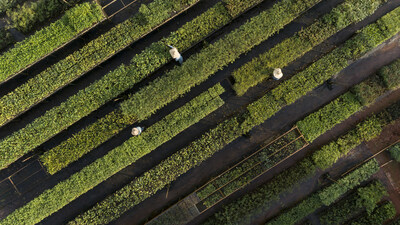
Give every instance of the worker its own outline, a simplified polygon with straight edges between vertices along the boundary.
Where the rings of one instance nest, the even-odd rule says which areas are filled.
[[[134,127],[131,132],[131,133],[133,136],[137,136],[141,134],[143,130],[143,128],[139,126],[138,127]]]
[[[275,70],[274,68],[273,75],[273,79],[276,80],[280,80],[283,76],[282,70],[280,68],[276,68]]]
[[[183,58],[177,49],[177,48],[174,47],[170,45],[167,45],[170,47],[170,51],[169,51],[172,58],[181,65],[182,65],[183,61]]]

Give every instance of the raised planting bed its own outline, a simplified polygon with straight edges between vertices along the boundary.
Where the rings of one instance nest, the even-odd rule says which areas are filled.
[[[235,81],[233,88],[238,95],[242,95],[250,88],[271,77],[274,68],[282,68],[286,66],[291,62],[302,56],[313,48],[329,38],[331,36],[350,25],[358,22],[373,14],[385,1],[383,0],[369,0],[365,1],[351,0],[347,0],[333,9],[331,12],[323,16],[311,25],[298,32],[293,36],[286,39],[269,50],[234,71],[232,75]]]
[[[268,225],[291,225],[295,224],[300,221],[308,215],[320,208],[324,206],[329,206],[347,192],[359,185],[363,182],[367,180],[380,169],[377,160],[371,160],[365,164],[343,177],[337,180],[336,182],[309,196],[298,204],[287,211],[283,213],[273,220],[266,223]]]
[[[270,169],[288,158],[308,145],[299,131],[295,127],[288,132],[260,149],[251,155],[210,181],[206,184],[197,190],[195,192],[201,201],[199,202],[206,207],[198,207],[201,212],[211,207],[237,190],[243,187]]]
[[[293,154],[299,151],[308,144],[296,128],[292,128],[287,132],[274,140],[266,144],[254,153],[244,159],[216,177],[209,181],[201,187],[148,222],[145,224],[163,224],[167,221],[180,221],[179,224],[184,224],[195,217],[199,215],[231,194],[235,191],[245,186],[258,177]],[[193,214],[182,217],[181,213],[187,214],[188,209],[191,212],[197,212],[194,216]],[[185,205],[184,209],[181,205]],[[181,210],[179,214],[178,208]]]
[[[348,118],[355,113],[361,110],[363,107],[368,106],[374,102],[385,93],[395,90],[395,88],[400,87],[400,79],[390,79],[391,86],[386,85],[385,80],[389,80],[381,72],[376,75],[373,75],[359,84],[354,86],[347,92],[325,106],[316,112],[313,113],[297,123],[297,125],[305,137],[307,141],[311,142],[323,133],[333,128],[335,125],[340,123]],[[385,71],[389,68],[393,67],[393,65],[399,64],[400,60],[396,60],[396,61],[387,66],[383,67],[380,71]],[[400,70],[391,72],[392,77],[396,77],[400,76]]]
[[[394,218],[396,214],[396,210],[392,202],[385,202],[373,211],[373,213],[369,214],[365,213],[361,216],[360,217],[355,219],[350,223],[348,224],[355,225],[369,225],[384,224],[384,222]]]
[[[350,219],[355,215],[363,210],[367,210],[368,213],[372,213],[375,208],[377,207],[377,203],[379,203],[383,197],[388,195],[387,191],[381,182],[376,181],[364,187],[358,188],[356,192],[351,194],[323,211],[318,217],[322,224],[329,225],[338,225],[344,223]]]
[[[35,63],[37,61],[45,57],[75,38],[88,30],[100,22],[104,18],[99,5],[95,3],[84,3],[77,5],[66,12],[63,17],[20,42],[19,42],[11,49],[4,53],[0,57],[0,82],[3,82]]]
[[[218,84],[195,98],[183,106],[168,115],[163,119],[144,130],[140,136],[133,137],[116,148],[110,151],[104,156],[67,179],[62,181],[52,188],[47,190],[24,206],[18,209],[1,221],[2,224],[28,223],[31,224],[37,223],[49,216],[111,176],[171,139],[187,128],[196,123],[225,103],[219,96],[225,90]],[[114,216],[109,216],[106,220],[112,220]],[[73,155],[80,155],[78,151]],[[60,165],[54,164],[55,168]],[[30,216],[34,213],[35,217]],[[90,224],[95,223],[92,220]]]
[[[278,200],[282,194],[291,190],[303,180],[314,174],[316,168],[325,169],[331,167],[340,157],[344,156],[353,149],[364,141],[370,140],[380,134],[383,127],[399,119],[400,115],[397,110],[400,105],[400,101],[385,109],[377,116],[373,116],[356,125],[356,127],[337,139],[323,146],[308,157],[302,160],[295,166],[287,170],[276,176],[271,180],[257,189],[254,193],[248,194],[223,207],[221,211],[212,216],[207,224],[246,223],[250,223],[252,214],[262,208],[264,211],[269,208],[274,200]]]
[[[248,111],[238,116],[226,120],[221,123],[215,128],[209,131],[201,137],[163,161],[155,167],[144,174],[132,182],[108,197],[86,212],[76,218],[75,223],[81,224],[90,221],[110,221],[154,194],[176,179],[181,175],[210,157],[216,152],[243,134],[260,124],[280,110],[282,106],[280,103],[286,96],[282,96],[273,101],[273,95],[267,95],[254,103],[248,106]],[[355,60],[396,34],[400,29],[400,12],[400,8],[397,8],[380,19],[375,23],[369,25],[363,29],[355,36],[342,46],[331,53],[305,70],[308,76],[313,76],[318,74],[318,81],[312,83],[304,86],[297,86],[289,91],[290,95],[295,91],[297,99],[324,81],[323,79],[328,79],[342,69],[349,65],[349,60]],[[130,101],[131,107],[143,107],[146,114],[152,114],[147,111],[149,104],[144,105],[144,101],[140,101],[140,104],[133,105]],[[335,69],[323,70],[319,67],[323,68],[337,62]],[[306,76],[304,71],[296,76]],[[201,64],[205,66],[204,62],[210,62],[204,59]],[[137,111],[131,108],[128,112]],[[136,117],[137,113],[131,113]],[[144,94],[141,99],[146,98]],[[159,95],[165,97],[169,95]],[[288,83],[294,82],[289,80]]]
[[[77,4],[81,0],[68,1],[68,5],[65,1],[51,0],[39,0],[31,2],[25,2],[24,4],[18,5],[14,9],[7,11],[7,15],[10,21],[12,27],[24,33],[28,33],[33,30],[39,25],[51,18],[56,17],[61,14],[65,10],[70,8]]]
[[[77,79],[107,60],[136,41],[142,38],[192,6],[199,1],[195,0],[175,0],[165,4],[166,0],[156,0],[147,5],[143,4],[139,13],[135,15],[131,18],[117,25],[107,32],[83,46],[82,48],[56,63],[52,65],[11,92],[0,98],[0,125],[3,125],[45,99],[71,82]],[[155,55],[151,55],[152,51],[167,50],[166,42],[160,42],[157,46],[153,46],[146,57],[137,57],[144,61],[139,61],[135,66],[144,67],[141,69],[149,73],[150,65],[143,65],[151,60],[155,60],[160,59]],[[118,73],[126,67],[123,65],[115,71]],[[112,78],[110,82],[115,82],[120,81],[116,78]],[[179,40],[167,40],[174,44]],[[135,83],[138,81],[130,77],[133,81]],[[167,59],[165,52],[162,56]],[[190,42],[190,39],[185,42]]]

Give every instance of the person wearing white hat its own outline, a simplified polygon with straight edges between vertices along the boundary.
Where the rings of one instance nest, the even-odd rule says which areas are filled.
[[[141,127],[137,126],[139,127],[134,127],[131,132],[131,133],[133,136],[137,136],[141,134],[143,130],[142,127]]]
[[[174,47],[170,45],[168,45],[171,49],[170,48],[169,52],[172,58],[174,58],[177,63],[178,61],[181,66],[183,62],[183,58],[177,49],[177,48]]]
[[[282,70],[280,68],[276,68],[275,70],[274,68],[273,75],[273,79],[276,80],[280,80],[283,76]]]

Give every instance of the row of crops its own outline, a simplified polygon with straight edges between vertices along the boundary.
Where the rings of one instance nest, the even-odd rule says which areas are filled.
[[[275,2],[269,7],[223,35],[212,36],[221,29],[228,27],[244,13],[263,2],[262,0],[223,0],[143,49],[126,63],[117,67],[16,131],[0,139],[0,168],[5,169],[29,153],[37,153],[37,148],[125,93],[125,97],[114,104],[111,111],[99,117],[50,149],[40,153],[39,160],[50,175],[56,176],[63,173],[77,161],[84,160],[88,154],[134,124],[145,122],[184,96],[189,96],[193,88],[200,85],[279,32],[313,7],[325,2],[321,0],[283,0]],[[218,81],[147,127],[140,136],[122,140],[121,144],[70,174],[53,186],[40,193],[0,221],[0,224],[36,224],[49,217],[124,169],[153,153],[167,142],[176,141],[179,134],[222,109],[226,102],[222,96],[243,95],[251,88],[269,79],[274,68],[284,68],[342,30],[369,17],[386,4],[386,0],[344,0],[329,12],[302,29],[231,72],[234,82],[232,92]],[[294,103],[400,32],[400,6],[361,29],[351,37],[267,92],[255,101],[221,119],[196,138],[171,154],[71,220],[67,224],[108,224],[153,196],[239,138],[278,114],[284,108]],[[327,104],[296,123],[296,127],[258,150],[194,191],[205,209],[211,209],[219,203],[300,151],[331,129],[376,102],[379,98],[400,88],[400,60],[396,60]],[[76,51],[48,67],[0,98],[0,126],[6,125],[73,82],[119,54],[123,50],[196,5],[198,0],[156,0],[140,5],[137,12],[128,19],[95,38]],[[320,171],[328,169],[357,146],[378,136],[387,125],[393,124],[399,117],[399,103],[395,103],[378,114],[358,123],[353,129],[320,148],[260,186],[223,206],[209,217],[205,224],[240,224],[251,223],[254,214],[268,210],[274,201]],[[371,181],[371,177],[379,171],[378,161],[372,159],[328,185],[322,187],[267,222],[271,224],[296,224],[321,208],[334,208],[318,213],[320,220],[334,225],[348,220],[352,224],[379,224],[395,215],[395,209],[390,201],[382,202],[387,193],[380,181]],[[18,43],[0,56],[0,81],[4,82],[105,19],[98,3],[87,2],[73,6],[60,19]],[[168,45],[172,45],[185,52],[209,37],[216,38],[190,55],[181,66],[173,67],[151,81],[137,85],[171,62]],[[395,160],[400,155],[398,145],[393,145],[389,150]]]
[[[374,116],[362,122],[353,130],[324,146],[319,150],[313,153],[310,159],[303,160],[304,165],[308,165],[309,168],[303,170],[293,172],[293,175],[283,172],[281,179],[292,178],[285,182],[276,178],[283,185],[273,182],[268,184],[257,193],[241,200],[229,207],[225,207],[224,212],[216,215],[218,223],[236,223],[240,221],[244,223],[243,218],[245,212],[252,214],[248,211],[253,203],[244,203],[254,198],[261,198],[259,204],[265,204],[274,200],[283,192],[294,186],[294,184],[287,186],[287,182],[300,181],[307,176],[311,176],[315,170],[307,171],[311,168],[316,168],[325,169],[329,168],[340,158],[348,154],[353,149],[364,141],[368,141],[379,135],[384,126],[397,120],[400,117],[396,111],[399,103],[393,105],[377,116]],[[365,106],[373,103],[382,95],[400,87],[398,82],[390,82],[390,89],[386,86],[384,81],[392,77],[396,78],[400,75],[400,71],[394,69],[400,64],[400,59],[381,69],[377,74],[370,77],[319,110],[311,114],[297,123],[298,128],[302,135],[311,142],[332,128],[337,124],[348,118],[362,108],[362,106],[355,96],[349,98],[350,94],[357,93],[363,96]],[[270,161],[272,155],[272,159],[277,156],[270,153],[266,156],[262,154],[270,149],[277,150],[283,148],[287,148],[290,154],[301,149],[306,142],[299,140],[291,130],[290,132],[277,139],[264,150],[263,148],[252,156],[228,170],[212,180],[200,189],[195,192],[203,204],[209,207],[213,205],[233,192],[246,185],[255,177],[265,173],[265,166],[270,168],[278,164],[279,160],[274,163]],[[278,220],[275,224],[294,224],[304,217],[297,218],[290,214],[285,219],[291,218],[296,220],[291,222]],[[243,214],[235,215],[242,206],[244,210]],[[157,218],[158,221],[171,220],[171,218]],[[315,129],[309,131],[309,127],[318,128],[317,134],[315,134]],[[395,151],[397,144],[391,148],[391,152]],[[217,221],[211,220],[210,224],[215,224]],[[311,213],[317,209],[310,210],[306,212]],[[367,89],[368,91],[360,92],[361,89]],[[276,189],[271,189],[271,187],[279,187]],[[274,192],[279,192],[273,197]],[[304,209],[303,205],[298,207]],[[358,107],[353,107],[355,103]],[[316,118],[320,121],[315,122]]]

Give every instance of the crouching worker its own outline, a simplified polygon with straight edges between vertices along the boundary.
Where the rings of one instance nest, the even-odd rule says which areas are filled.
[[[143,130],[143,128],[138,126],[139,127],[134,127],[131,132],[131,133],[133,136],[137,136],[141,134]]]
[[[174,47],[170,45],[167,46],[171,48],[170,49],[169,51],[172,58],[181,65],[182,65],[183,61],[183,58],[177,49],[177,48]]]

